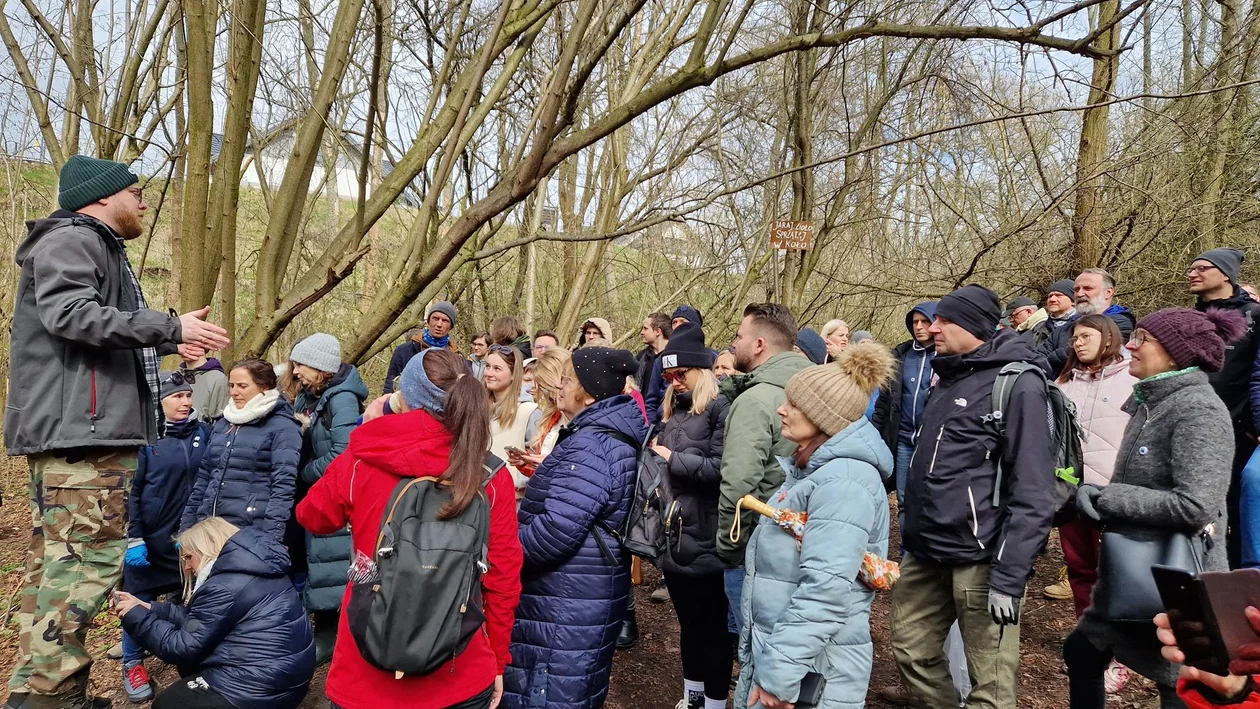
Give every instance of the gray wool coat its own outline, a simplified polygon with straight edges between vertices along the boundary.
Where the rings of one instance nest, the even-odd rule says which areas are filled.
[[[1096,503],[1104,528],[1127,532],[1136,537],[1161,535],[1173,530],[1192,534],[1210,524],[1215,527],[1204,565],[1205,570],[1218,571],[1228,570],[1224,538],[1226,527],[1226,498],[1234,452],[1234,438],[1230,414],[1209,383],[1207,375],[1196,368],[1140,380],[1123,408],[1132,415],[1121,443],[1111,484],[1105,486]],[[1118,661],[1160,684],[1175,687],[1178,667],[1163,660],[1153,626],[1118,624],[1107,622],[1090,607],[1076,626],[1097,648],[1113,650]],[[1100,569],[1099,583],[1093,590],[1095,600],[1108,592],[1105,570]]]

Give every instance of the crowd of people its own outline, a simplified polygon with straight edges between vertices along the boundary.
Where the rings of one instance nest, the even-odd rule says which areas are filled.
[[[644,465],[657,465],[668,485],[664,553],[655,559],[678,620],[683,682],[677,709],[725,708],[736,661],[735,706],[787,709],[800,702],[830,709],[865,706],[874,655],[869,616],[878,586],[864,579],[866,565],[887,559],[894,511],[901,531],[900,578],[892,587],[891,643],[902,684],[878,690],[887,701],[917,707],[1016,707],[1021,605],[1036,560],[1056,525],[1066,564],[1064,581],[1043,592],[1073,601],[1078,622],[1063,647],[1073,708],[1100,707],[1137,672],[1156,683],[1163,708],[1260,702],[1246,673],[1222,678],[1184,668],[1166,618],[1124,610],[1136,581],[1110,544],[1117,535],[1133,548],[1184,539],[1199,569],[1252,566],[1260,556],[1260,454],[1255,454],[1260,372],[1254,323],[1260,305],[1240,281],[1243,252],[1221,247],[1191,259],[1185,272],[1195,308],[1164,308],[1140,318],[1117,302],[1114,277],[1094,268],[1002,305],[993,290],[972,284],[911,308],[904,316],[908,339],[890,349],[836,318],[814,332],[779,303],[749,304],[730,345],[706,338],[702,313],[688,304],[644,318],[638,354],[616,347],[610,321],[591,316],[570,339],[547,328],[529,335],[515,317],[503,316],[459,347],[457,305],[438,301],[392,355],[381,395],[376,399],[333,335],[311,333],[277,363],[250,357],[225,366],[209,356],[230,343],[205,309],[176,316],[148,307],[124,249],[147,209],[135,175],[120,163],[76,156],[61,171],[58,212],[34,222],[16,257],[21,270],[11,341],[12,365],[3,432],[8,455],[27,457],[32,528],[8,707],[82,709],[109,705],[88,692],[87,628],[106,603],[121,620],[123,686],[129,699],[164,709],[297,707],[317,666],[331,662],[324,690],[333,707],[594,708],[607,698],[614,654],[638,637],[626,528]],[[386,581],[350,581],[420,537],[395,538],[394,515],[408,489],[424,482],[447,497],[436,515],[399,533],[416,535],[486,513],[472,546],[478,567],[455,616],[434,618],[437,626],[473,625],[433,672],[395,672],[370,642],[356,588],[378,593]],[[151,655],[179,668],[181,679],[160,691],[144,666]],[[443,609],[406,595],[397,628]],[[161,372],[160,357],[178,354],[179,369]],[[1064,462],[1077,428],[1080,461]]]

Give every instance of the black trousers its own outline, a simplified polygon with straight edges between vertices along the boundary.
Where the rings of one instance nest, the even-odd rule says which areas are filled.
[[[492,700],[494,691],[494,686],[492,685],[481,693],[465,701],[446,708],[447,709],[488,709]],[[343,709],[340,705],[330,701],[330,709]]]
[[[152,709],[234,709],[232,705],[218,692],[209,686],[199,674],[181,678],[157,696],[152,705]]]
[[[1112,652],[1100,650],[1080,631],[1073,631],[1065,641],[1063,655],[1068,668],[1070,709],[1106,709],[1106,696],[1104,686],[1104,672],[1114,656]],[[1186,705],[1177,695],[1175,688],[1157,684],[1159,692],[1161,709],[1185,709]]]
[[[704,682],[706,697],[725,700],[729,692],[733,660],[733,650],[727,630],[728,604],[722,572],[698,576],[686,575],[665,571],[664,575],[673,605],[680,624],[680,645],[684,679]]]

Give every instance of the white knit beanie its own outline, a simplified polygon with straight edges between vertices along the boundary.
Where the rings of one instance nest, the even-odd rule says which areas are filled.
[[[296,344],[293,348],[290,358],[294,363],[305,365],[322,372],[336,373],[342,365],[340,343],[334,336],[324,333],[315,333]]]

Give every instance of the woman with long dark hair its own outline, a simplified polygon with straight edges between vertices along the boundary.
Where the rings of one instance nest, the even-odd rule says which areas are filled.
[[[232,364],[229,373],[229,396],[231,400],[213,429],[209,447],[202,460],[199,472],[181,519],[181,531],[210,516],[220,516],[240,528],[257,526],[282,542],[287,521],[292,514],[298,463],[301,451],[301,430],[289,402],[277,388],[277,376],[272,364],[257,358],[247,358]]]
[[[452,509],[442,512],[448,518],[461,514],[478,494],[485,494],[490,506],[489,569],[482,577],[484,632],[476,633],[467,648],[441,669],[425,676],[396,678],[393,673],[378,670],[363,658],[348,628],[345,609],[351,594],[348,586],[342,599],[341,623],[325,690],[333,706],[347,709],[401,707],[420,709],[485,709],[499,703],[516,605],[520,594],[521,545],[518,541],[514,484],[506,468],[501,468],[486,482],[485,461],[490,442],[489,404],[485,389],[469,372],[464,358],[450,351],[430,348],[416,355],[403,370],[398,391],[373,403],[365,414],[365,422],[352,433],[347,452],[333,460],[297,509],[297,520],[312,533],[327,534],[350,524],[356,552],[373,557],[385,508],[400,480],[429,476],[447,479],[453,488]]]

